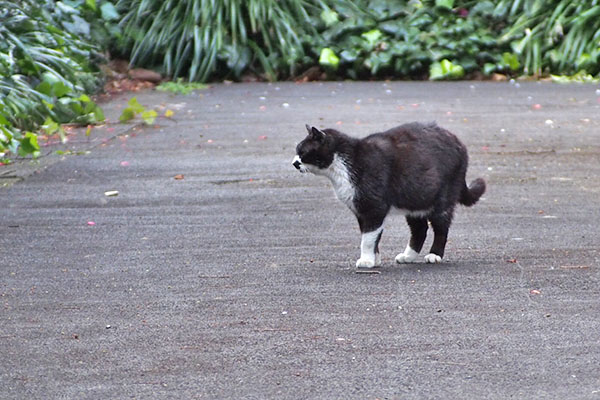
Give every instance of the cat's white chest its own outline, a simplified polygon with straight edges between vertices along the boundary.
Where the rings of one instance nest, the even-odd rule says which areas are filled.
[[[338,199],[349,207],[353,212],[357,211],[354,205],[354,200],[356,192],[356,188],[352,182],[348,168],[345,162],[339,157],[336,154],[332,163],[327,169],[322,170],[324,175],[328,177],[331,181],[335,192]]]

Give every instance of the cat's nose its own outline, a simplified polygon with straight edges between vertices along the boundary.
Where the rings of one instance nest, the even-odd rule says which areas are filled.
[[[292,164],[296,169],[300,170],[301,168],[302,163],[299,156],[297,155],[296,155],[293,160]]]

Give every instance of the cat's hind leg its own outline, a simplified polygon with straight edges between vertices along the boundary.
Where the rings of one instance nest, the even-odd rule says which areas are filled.
[[[440,263],[444,255],[447,238],[453,215],[453,210],[447,210],[445,212],[431,216],[430,219],[431,224],[434,231],[434,240],[429,253],[425,257],[425,261],[428,263]]]
[[[426,218],[413,217],[407,216],[406,220],[410,228],[411,234],[410,240],[403,253],[398,254],[395,259],[397,263],[410,263],[415,262],[422,248],[427,235],[428,225]]]

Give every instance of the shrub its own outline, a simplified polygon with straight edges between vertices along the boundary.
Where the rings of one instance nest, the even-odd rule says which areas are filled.
[[[101,30],[101,25],[92,25],[84,19],[86,15],[97,24],[96,13],[102,13],[94,0],[86,0],[56,3],[50,0],[22,0],[17,2],[11,1],[0,1],[0,94],[0,154],[8,150],[22,154],[35,153],[38,149],[34,134],[30,132],[45,127],[54,133],[61,132],[57,124],[69,122],[92,123],[104,119],[102,112],[84,93],[94,92],[99,82],[92,60],[98,57],[98,47],[89,43]]]
[[[596,0],[571,1],[567,0],[535,1],[502,0],[497,2],[495,13],[507,19],[510,24],[505,30],[500,38],[503,43],[509,42],[523,65],[523,70],[525,74],[538,76],[548,72],[563,74],[572,74],[584,70],[596,74],[600,72],[600,6]]]
[[[487,73],[506,68],[502,54],[511,50],[509,44],[499,46],[496,40],[504,26],[504,21],[494,14],[495,7],[491,1],[476,2],[472,1],[461,2],[455,7],[453,1],[411,1],[407,3],[365,0],[353,3],[353,8],[345,0],[331,1],[331,8],[321,14],[322,30],[322,46],[330,47],[340,58],[338,74],[347,75],[352,78],[386,77],[413,78],[424,78],[430,75],[434,78],[460,78],[466,73],[482,70],[487,63]]]
[[[506,15],[498,12],[493,2],[435,0],[399,2],[387,0],[251,0],[244,2],[229,0],[174,0],[165,2],[157,0],[119,0],[118,7],[125,14],[121,24],[124,33],[121,45],[130,50],[132,63],[144,65],[160,65],[165,73],[172,77],[186,76],[190,81],[240,77],[246,69],[261,74],[272,80],[296,75],[301,69],[320,62],[333,77],[365,78],[391,76],[402,78],[425,78],[431,70],[438,71],[444,59],[455,67],[450,74],[443,74],[438,77],[459,77],[463,74],[484,69],[488,72],[517,69],[514,63],[507,64],[505,54],[512,55],[510,43],[498,44],[497,40],[506,24]]]
[[[167,76],[174,77],[185,77],[192,81],[205,81],[211,79],[229,77],[238,78],[247,68],[262,73],[270,80],[295,74],[299,65],[311,60],[305,56],[301,38],[307,33],[316,34],[309,22],[309,11],[315,8],[310,1],[298,0],[250,0],[246,1],[224,0],[185,0],[173,1],[151,0],[146,1],[132,0],[119,0],[117,6],[124,14],[121,24],[124,34],[121,46],[130,50],[132,63],[143,65],[160,65]]]

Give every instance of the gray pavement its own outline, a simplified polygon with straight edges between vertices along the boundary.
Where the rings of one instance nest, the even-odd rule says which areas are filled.
[[[160,118],[156,127],[129,126],[106,132],[102,141],[75,137],[71,141],[91,152],[81,155],[47,155],[27,173],[0,190],[0,397],[4,399],[501,399],[600,399],[600,97],[598,85],[558,85],[546,83],[330,82],[220,85],[184,97],[149,91],[136,95],[143,105],[176,112],[171,120]],[[458,209],[443,265],[395,265],[394,256],[405,247],[409,232],[401,216],[389,217],[381,244],[384,265],[377,276],[353,273],[361,239],[353,216],[335,197],[328,181],[320,177],[299,174],[290,164],[296,143],[304,136],[304,123],[333,127],[359,137],[413,120],[435,121],[457,134],[468,146],[471,160],[468,178],[485,177],[489,191],[475,207]],[[130,94],[104,106],[113,121]],[[119,196],[104,196],[111,189]]]

